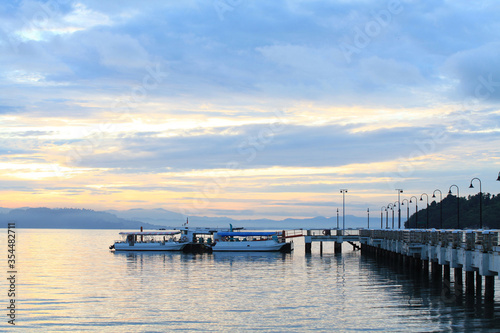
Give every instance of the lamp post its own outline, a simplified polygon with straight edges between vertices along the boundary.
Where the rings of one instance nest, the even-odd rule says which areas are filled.
[[[444,228],[443,227],[443,213],[442,215],[443,210],[442,197],[442,193],[439,189],[435,189],[433,193],[432,198],[436,198],[435,194],[437,190],[440,194],[440,229]]]
[[[369,230],[370,227],[370,219],[369,208],[367,208],[367,224]]]
[[[409,203],[408,199],[403,199],[401,203],[401,205],[404,205],[404,201],[406,200],[407,204],[406,203],[407,209],[407,218],[408,226],[406,227],[410,228],[409,224],[408,220],[409,222]]]
[[[409,203],[412,203],[412,199],[415,198],[416,209],[415,211],[416,219],[415,224],[415,228],[418,229],[418,200],[416,196],[412,196],[410,199]]]
[[[385,207],[386,217],[386,229],[388,229],[388,211],[387,207]]]
[[[339,228],[339,210],[337,207],[337,231]]]
[[[422,196],[425,195],[427,199],[426,214],[426,229],[430,228],[429,227],[429,198],[427,194],[425,193],[423,193],[420,198],[420,201],[424,201],[423,200]]]
[[[474,188],[473,183],[474,180],[478,180],[480,185],[479,200],[480,206],[479,211],[480,209],[480,228],[481,230],[483,226],[482,221],[482,189],[481,180],[478,178],[476,177],[471,180],[471,182],[469,188]]]
[[[394,208],[395,208],[394,204],[390,203],[387,206],[387,208],[392,210],[392,229],[394,229]],[[388,226],[387,227],[388,229]]]
[[[344,235],[345,225],[345,192],[346,194],[348,190],[346,189],[341,189],[340,192],[341,193],[343,194],[343,233]]]
[[[460,229],[459,208],[459,187],[456,185],[454,184],[450,186],[448,194],[452,194],[451,188],[454,187],[456,187],[457,191],[457,229]]]
[[[400,198],[400,194],[403,193],[403,189],[396,189],[396,190],[398,194],[398,229],[402,228],[401,227],[401,209]]]
[[[383,229],[383,209],[385,209],[385,206],[382,206],[381,209],[381,229]]]

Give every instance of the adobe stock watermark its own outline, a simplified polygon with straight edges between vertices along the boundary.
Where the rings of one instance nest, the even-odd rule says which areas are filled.
[[[116,100],[110,110],[114,113],[119,116],[118,119],[125,114],[130,113],[143,102],[147,99],[151,92],[159,87],[159,86],[168,75],[168,73],[163,71],[160,67],[160,63],[156,63],[153,67],[149,65],[144,68],[146,72],[140,82],[132,87],[127,94],[122,96]],[[112,123],[108,122],[101,124],[85,133],[81,141],[72,145],[70,150],[66,154],[66,164],[70,166],[76,166],[80,164],[84,157],[93,154],[102,144],[107,134],[113,131],[116,125]],[[64,172],[59,165],[53,165],[54,172],[62,179]]]
[[[286,125],[284,117],[287,116],[282,110],[274,112],[275,117],[264,127],[260,129],[257,135],[250,135],[237,145],[237,151],[240,157],[238,160],[233,160],[226,163],[224,170],[214,175],[211,180],[206,182],[198,193],[198,197],[193,199],[191,205],[186,208],[180,207],[179,212],[184,215],[191,215],[202,212],[202,210],[207,208],[211,200],[215,199],[231,182],[231,173],[237,170],[241,170],[244,165],[254,161],[258,154],[271,144],[274,140],[277,133],[282,132]]]
[[[37,2],[39,9],[29,16],[22,16],[23,24],[21,31],[35,31],[44,29],[49,23],[52,20],[60,13],[60,5],[67,4],[73,1],[69,0],[49,0],[45,2]],[[6,39],[8,40],[11,47],[14,52],[17,53],[19,52],[19,46],[21,43],[21,39],[15,37],[12,33],[5,32]]]
[[[218,16],[221,21],[224,20],[225,15],[227,12],[231,12],[233,11],[243,3],[243,0],[215,0],[213,3],[214,8]]]
[[[490,99],[495,92],[497,92],[500,87],[500,81],[494,81],[493,74],[489,73],[487,77],[480,75],[477,78],[477,82],[474,88],[474,95],[469,97],[465,98],[462,103],[462,109],[456,117],[455,121],[453,122],[453,126],[457,128],[464,128],[470,124],[476,124],[478,125],[474,118],[471,118],[471,112],[480,104],[485,102]]]
[[[372,10],[370,13],[371,15],[371,20],[367,21],[362,27],[355,26],[353,30],[354,34],[349,39],[346,35],[344,38],[345,41],[339,43],[339,47],[347,63],[351,63],[352,57],[356,54],[360,54],[362,50],[369,46],[373,40],[381,34],[392,22],[394,17],[403,11],[403,7],[400,0],[390,0],[387,4],[386,9],[382,9],[377,11]]]

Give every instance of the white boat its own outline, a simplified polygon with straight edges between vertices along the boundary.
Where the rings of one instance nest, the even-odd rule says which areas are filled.
[[[182,236],[186,238],[190,242],[193,244],[202,244],[206,243],[211,244],[213,235],[219,232],[231,231],[236,230],[242,230],[243,227],[233,228],[231,224],[229,228],[213,228],[197,227],[193,227],[183,226],[178,228],[174,228],[174,230],[179,230]]]
[[[293,242],[286,242],[284,235],[277,232],[239,231],[223,231],[214,233],[214,241],[212,244],[212,251],[217,252],[287,252],[291,252],[293,249]]]
[[[161,231],[155,232],[141,231],[139,232],[120,232],[124,239],[120,241],[116,241],[110,248],[111,250],[120,251],[178,251],[183,250],[186,245],[189,244],[187,237],[183,236],[178,239],[174,236],[180,234],[180,231],[176,231],[172,232],[168,231]]]

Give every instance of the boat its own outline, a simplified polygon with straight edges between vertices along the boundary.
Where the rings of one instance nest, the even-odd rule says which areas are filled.
[[[213,252],[281,252],[290,253],[293,249],[293,242],[286,242],[286,238],[284,236],[284,232],[282,233],[270,231],[222,231],[213,233],[214,241],[211,246]]]
[[[118,233],[125,239],[116,242],[108,248],[112,250],[117,251],[179,251],[183,250],[185,246],[189,244],[189,240],[184,236],[182,236],[178,239],[174,236],[180,234],[180,231],[139,231],[137,232],[122,232]]]

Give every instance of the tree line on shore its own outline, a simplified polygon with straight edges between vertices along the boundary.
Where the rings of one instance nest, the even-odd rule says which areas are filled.
[[[418,201],[419,208],[424,207],[415,214],[415,203],[410,203],[410,219],[404,223],[406,228],[427,228],[427,213],[428,215],[428,228],[441,228],[441,208],[442,210],[442,228],[447,229],[476,229],[480,228],[480,194],[465,197],[461,197],[457,200],[456,196],[449,194],[440,202],[432,201],[427,209],[427,201],[425,197],[423,201]],[[484,229],[500,229],[500,194],[492,195],[489,193],[482,193],[482,224]],[[404,214],[405,210],[401,205],[401,214]]]

